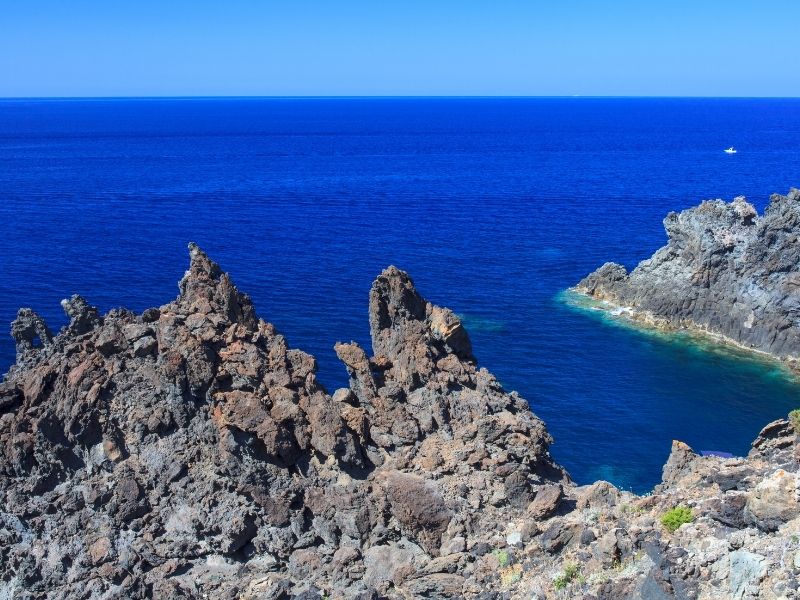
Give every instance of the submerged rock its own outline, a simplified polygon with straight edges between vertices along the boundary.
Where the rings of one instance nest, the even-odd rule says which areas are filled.
[[[753,206],[740,196],[728,203],[718,200],[708,201],[679,213],[671,212],[664,220],[668,243],[629,273],[621,264],[607,263],[581,281],[575,289],[596,298],[633,309],[636,318],[669,328],[686,328],[715,334],[748,348],[768,353],[778,358],[794,360],[800,357],[800,190],[793,189],[785,196],[773,195],[763,215],[759,216]]]
[[[317,380],[315,358],[290,346],[274,326],[258,318],[251,301],[201,249],[191,245],[190,264],[174,301],[139,315],[119,309],[102,316],[78,295],[63,304],[72,321],[55,337],[32,311],[23,311],[11,329],[19,346],[19,359],[0,386],[0,597],[7,598],[544,598],[720,598],[763,591],[766,597],[790,597],[797,580],[792,536],[800,532],[796,498],[797,436],[786,420],[767,425],[747,458],[701,457],[677,442],[656,494],[641,498],[602,482],[578,488],[549,454],[550,436],[524,400],[478,366],[467,333],[456,314],[425,301],[405,272],[390,266],[376,280],[368,297],[373,356],[352,341],[334,346],[350,377],[350,385],[330,396]],[[660,525],[661,515],[678,505],[691,505],[693,520],[670,532]]]

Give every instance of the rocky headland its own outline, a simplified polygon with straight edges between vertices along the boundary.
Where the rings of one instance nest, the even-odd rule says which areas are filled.
[[[78,295],[62,303],[71,322],[55,336],[35,312],[22,308],[12,326],[18,358],[0,386],[0,599],[209,598],[273,599],[354,598],[594,599],[799,598],[800,572],[799,425],[783,419],[765,426],[746,458],[702,457],[675,441],[660,484],[651,495],[639,497],[602,481],[578,487],[549,455],[550,436],[524,400],[478,366],[466,331],[455,313],[425,301],[407,274],[391,266],[377,277],[368,296],[372,352],[352,342],[334,346],[349,376],[349,386],[329,394],[316,379],[314,357],[290,346],[276,328],[258,317],[251,301],[207,255],[194,245],[176,300],[138,315],[120,308],[103,315]],[[748,228],[767,229],[755,215],[730,220],[731,235],[750,236]],[[752,337],[790,354],[794,338],[782,328],[780,336]],[[770,289],[788,272],[777,265],[763,267],[775,276]],[[774,308],[749,300],[758,318]],[[715,204],[713,210],[726,214],[740,209]],[[755,319],[750,329],[767,327]]]
[[[794,365],[800,357],[800,200],[800,190],[793,189],[785,196],[774,194],[762,216],[741,196],[732,201],[712,200],[678,213],[671,211],[663,221],[669,241],[649,259],[643,261],[629,273],[621,264],[607,263],[581,281],[575,290],[627,310],[626,315],[642,322],[668,329],[685,329],[707,333],[745,348],[765,353]]]

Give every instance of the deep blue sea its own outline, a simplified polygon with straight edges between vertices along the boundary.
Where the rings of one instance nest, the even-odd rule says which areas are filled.
[[[339,339],[368,343],[367,303],[370,281],[390,263],[410,271],[423,295],[464,315],[480,363],[525,397],[556,439],[552,452],[580,483],[605,478],[623,487],[645,492],[658,482],[673,438],[697,448],[745,453],[761,426],[800,405],[799,388],[775,365],[681,339],[638,332],[563,303],[558,294],[608,259],[633,266],[665,242],[662,220],[666,213],[712,198],[744,194],[762,208],[769,195],[800,185],[800,100],[782,99],[189,99],[0,101],[0,323],[11,322],[19,306],[33,306],[56,329],[65,322],[58,300],[78,292],[105,310],[120,304],[139,311],[171,300],[188,262],[187,241],[197,241],[253,297],[260,316],[275,323],[292,344],[317,356],[320,380],[332,391],[347,381],[331,347]],[[0,365],[3,371],[13,362],[13,342],[0,336]],[[732,144],[740,151],[731,157],[721,151]]]

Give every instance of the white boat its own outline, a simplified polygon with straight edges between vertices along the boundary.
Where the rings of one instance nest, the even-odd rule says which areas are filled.
[[[734,147],[730,147],[724,150],[724,152],[728,154],[733,154],[737,153],[737,151]]]

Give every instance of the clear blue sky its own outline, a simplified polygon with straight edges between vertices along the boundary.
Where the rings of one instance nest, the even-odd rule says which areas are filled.
[[[541,1],[334,0],[327,2],[244,0],[0,0],[0,96],[282,95],[669,95],[800,96],[800,49],[796,30],[800,21],[800,0],[613,0]]]

